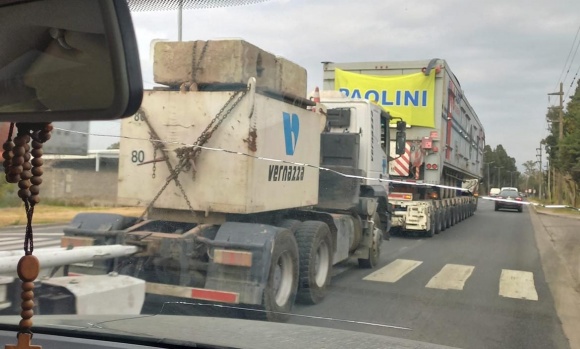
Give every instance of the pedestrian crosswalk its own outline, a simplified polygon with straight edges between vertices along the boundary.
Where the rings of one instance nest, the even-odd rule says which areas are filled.
[[[24,239],[24,232],[11,232],[7,233],[3,232],[0,235],[0,251],[5,251],[18,250],[23,249]],[[59,247],[60,245],[61,234],[49,233],[34,233],[34,248],[44,248]]]
[[[520,299],[534,301],[538,301],[538,296],[535,285],[533,272],[505,269],[501,269],[501,273],[498,282],[498,295],[505,298]],[[425,286],[425,288],[447,290],[455,290],[459,291],[463,290],[475,270],[475,266],[455,264],[445,264],[442,269],[433,276]],[[363,280],[367,281],[389,283],[395,283],[412,273],[420,268],[422,261],[403,259],[397,259],[364,277]]]
[[[472,273],[475,267],[471,266],[452,264],[446,264],[442,269],[442,270],[431,279],[426,286],[429,288],[461,290],[464,288],[465,283]]]

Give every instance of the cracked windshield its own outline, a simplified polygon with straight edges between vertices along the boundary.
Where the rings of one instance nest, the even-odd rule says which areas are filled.
[[[145,89],[141,106],[135,114],[117,121],[61,121],[34,133],[30,148],[24,124],[0,123],[6,170],[0,188],[0,313],[20,319],[22,286],[15,265],[31,242],[25,205],[19,196],[41,201],[34,208],[32,241],[41,272],[34,282],[34,327],[98,330],[105,340],[108,333],[152,337],[157,326],[171,336],[171,327],[180,323],[183,339],[230,347],[245,347],[272,335],[283,345],[325,347],[342,331],[354,341],[351,347],[366,347],[365,340],[383,340],[381,347],[528,348],[580,348],[580,3],[574,0],[461,2],[308,0],[129,1]],[[205,337],[217,331],[214,343]]]

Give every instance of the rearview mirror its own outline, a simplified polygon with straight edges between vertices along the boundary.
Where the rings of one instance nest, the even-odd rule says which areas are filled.
[[[0,121],[19,122],[37,122],[99,120],[116,119],[134,114],[141,104],[143,89],[136,38],[127,2],[115,0],[48,0],[38,1],[13,0],[0,2]]]
[[[405,154],[406,140],[406,133],[403,131],[397,131],[396,134],[395,151],[397,155],[401,155]]]

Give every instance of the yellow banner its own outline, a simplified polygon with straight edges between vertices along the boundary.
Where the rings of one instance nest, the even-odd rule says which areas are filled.
[[[335,89],[341,91],[351,98],[360,98],[369,100],[381,106],[392,115],[400,117],[412,126],[435,127],[434,102],[435,70],[433,69],[430,76],[420,73],[392,76],[386,76],[364,75],[335,69]]]

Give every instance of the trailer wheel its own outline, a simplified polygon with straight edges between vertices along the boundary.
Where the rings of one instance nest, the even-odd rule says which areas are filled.
[[[429,229],[425,231],[425,236],[430,238],[434,236],[436,228],[435,215],[432,213],[430,217],[430,225]]]
[[[450,226],[454,226],[456,222],[456,208],[455,206],[451,206],[450,209]]]
[[[327,287],[330,282],[332,265],[332,241],[328,225],[322,222],[316,221],[305,221],[298,226],[295,234],[298,245],[300,260],[300,266],[297,301],[304,304],[315,304],[320,302],[325,296],[327,292]]]
[[[262,314],[266,320],[282,322],[289,320],[289,314],[295,300],[298,284],[298,247],[293,234],[288,230],[283,230],[276,235],[274,242],[268,280],[263,295],[263,305],[265,312],[253,312],[253,315]]]
[[[434,233],[437,234],[439,234],[440,233],[442,228],[441,211],[440,209],[439,209],[435,211],[435,229]]]

